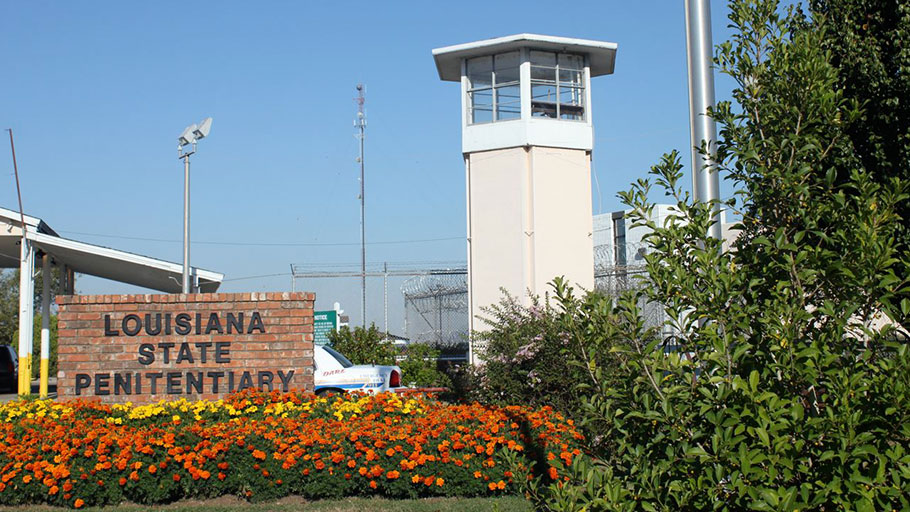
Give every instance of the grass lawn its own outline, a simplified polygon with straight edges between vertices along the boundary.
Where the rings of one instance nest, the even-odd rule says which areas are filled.
[[[162,506],[149,506],[130,504],[100,508],[87,508],[83,510],[115,512],[159,511],[174,512],[294,512],[298,511],[315,512],[353,512],[368,511],[391,512],[439,512],[453,510],[460,512],[488,512],[492,510],[503,512],[532,511],[531,504],[522,497],[509,496],[497,498],[436,498],[413,500],[394,500],[374,498],[351,498],[339,500],[306,501],[300,498],[290,497],[271,502],[254,504],[232,497],[225,497],[204,501],[184,501]],[[0,510],[57,512],[70,509],[30,505],[19,507],[0,507]]]

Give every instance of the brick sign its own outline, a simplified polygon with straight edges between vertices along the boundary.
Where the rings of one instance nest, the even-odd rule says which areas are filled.
[[[313,293],[239,293],[215,294],[58,296],[58,397],[63,398],[97,397],[105,401],[144,403],[177,398],[220,398],[232,392],[250,388],[287,391],[293,389],[313,390]]]

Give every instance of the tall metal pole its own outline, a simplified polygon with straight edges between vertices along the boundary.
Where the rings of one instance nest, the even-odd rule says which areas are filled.
[[[383,297],[384,319],[384,332],[388,338],[388,302],[388,266],[386,261],[383,267],[383,291],[384,299]]]
[[[698,201],[706,202],[719,200],[719,181],[717,169],[713,157],[716,150],[716,127],[714,119],[708,116],[708,109],[715,106],[715,95],[712,64],[712,41],[710,0],[685,0],[688,74],[690,117],[690,138],[692,147],[691,166],[693,177],[693,197]],[[709,236],[719,239],[722,238],[722,230],[719,204],[714,205],[714,221],[709,229]],[[706,142],[707,154],[702,154],[698,149]]]
[[[34,250],[27,237],[27,225],[25,221],[12,129],[6,129],[9,133],[12,157],[20,211],[21,227],[20,268],[19,303],[18,370],[18,394],[23,395],[31,393],[31,356],[33,348],[33,296]]]
[[[190,171],[189,156],[193,153],[190,152],[183,155],[184,165],[184,222],[183,245],[183,264],[182,287],[182,293],[186,294],[191,293],[190,260]]]
[[[364,104],[365,100],[363,88],[363,84],[357,84],[356,88],[358,92],[358,96],[356,100],[358,105],[358,115],[355,125],[359,128],[360,156],[359,154],[360,172],[360,216],[361,238],[361,278],[362,298],[361,309],[362,327],[366,329],[366,295],[365,242],[365,172],[364,151],[365,129],[366,123],[364,111]]]

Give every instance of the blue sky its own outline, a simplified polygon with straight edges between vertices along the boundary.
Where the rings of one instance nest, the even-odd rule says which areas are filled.
[[[213,130],[192,158],[192,264],[227,274],[222,291],[290,290],[289,264],[359,267],[359,219],[357,145],[353,130],[355,84],[366,83],[367,258],[372,267],[386,261],[400,266],[465,260],[465,199],[458,84],[439,81],[431,54],[433,48],[524,32],[618,42],[615,74],[593,80],[594,168],[597,178],[593,200],[595,214],[623,208],[615,194],[640,177],[668,150],[689,148],[683,0],[566,2],[5,2],[0,13],[0,127],[14,130],[25,212],[42,218],[63,236],[177,262],[182,261],[182,164],[176,157],[176,137],[187,124],[213,116]],[[339,300],[355,322],[360,322],[358,279],[298,283],[298,288],[317,292],[317,309]],[[9,149],[2,149],[0,206],[18,209]],[[135,293],[139,289],[86,276],[76,283],[80,293]],[[403,322],[399,280],[389,280],[390,331],[400,332]],[[382,324],[382,281],[369,281],[368,320]],[[725,3],[713,2],[714,43],[727,38]],[[729,96],[730,81],[717,77],[717,97]]]

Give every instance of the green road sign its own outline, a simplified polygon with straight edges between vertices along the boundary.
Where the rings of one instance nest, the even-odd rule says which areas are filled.
[[[337,312],[333,310],[327,311],[314,311],[314,345],[325,345],[329,344],[328,333],[337,329],[338,321]]]

